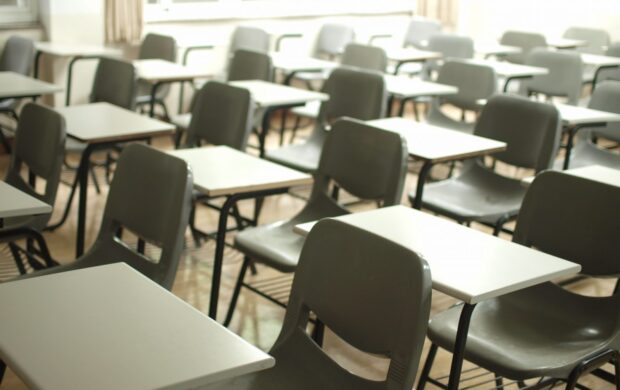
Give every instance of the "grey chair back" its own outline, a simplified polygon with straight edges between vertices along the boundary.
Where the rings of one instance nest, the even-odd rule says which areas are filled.
[[[458,92],[456,94],[443,97],[441,101],[454,105],[462,109],[477,110],[480,106],[480,99],[487,99],[497,92],[497,77],[494,70],[489,66],[459,61],[446,61],[439,70],[437,82],[443,84],[452,85],[458,88]]]
[[[537,33],[517,31],[507,31],[501,36],[500,43],[503,45],[519,47],[522,52],[505,55],[507,61],[520,64],[525,64],[527,56],[533,49],[538,47],[545,48],[547,45],[546,39],[544,35]]]
[[[242,49],[235,51],[229,65],[228,74],[228,81],[247,80],[257,80],[272,81],[274,70],[272,64],[271,58],[268,54],[260,52]]]
[[[416,48],[422,49],[426,47],[431,36],[441,32],[442,26],[438,21],[426,19],[412,19],[409,24],[404,38],[403,45],[405,47],[412,46]]]
[[[574,52],[558,51],[552,51],[545,49],[538,48],[530,51],[525,64],[548,69],[548,74],[535,76],[529,80],[525,81],[521,84],[521,92],[525,94],[537,93],[541,93],[550,97],[566,97],[569,104],[577,105],[581,95],[583,71],[583,63],[579,54]]]
[[[268,53],[270,44],[270,38],[267,32],[257,27],[245,26],[237,26],[233,32],[229,49],[229,53],[232,55],[239,49],[249,50],[261,53]]]
[[[529,246],[570,261],[578,263],[582,266],[582,273],[590,276],[607,277],[620,275],[620,264],[617,260],[617,234],[620,230],[620,218],[618,204],[620,193],[619,187],[555,171],[548,171],[538,175],[530,186],[524,199],[518,219],[513,241]]]
[[[400,134],[383,130],[367,125],[360,121],[347,118],[336,121],[327,135],[322,151],[317,171],[315,175],[315,182],[311,199],[308,203],[310,206],[316,196],[329,197],[328,187],[331,180],[344,190],[361,199],[371,199],[381,201],[384,206],[400,204],[406,170],[406,164],[408,152],[406,142]]]
[[[498,160],[515,166],[533,169],[537,172],[550,168],[558,150],[561,132],[559,111],[552,105],[532,101],[519,96],[505,95],[498,95],[491,97],[484,107],[476,124],[474,134],[480,136],[505,142],[508,146],[506,151],[492,155]]]
[[[473,40],[469,37],[468,37],[445,33],[438,33],[430,36],[428,40],[428,50],[442,53],[444,58],[451,59],[456,58],[460,58],[464,59],[473,58],[474,52],[474,47]]]
[[[374,46],[355,43],[349,43],[346,47],[341,59],[341,64],[344,66],[348,66],[363,69],[381,72],[385,72],[388,60],[384,49]]]
[[[176,42],[172,37],[164,35],[152,33],[148,33],[144,38],[141,44],[138,59],[160,59],[175,62],[177,53]]]
[[[386,104],[386,90],[384,78],[381,74],[357,69],[337,68],[330,75],[324,84],[322,91],[330,96],[330,99],[322,103],[319,115],[319,125],[323,122],[330,122],[338,118],[345,116],[363,120],[378,119],[384,115]]]
[[[415,253],[384,238],[342,222],[328,219],[319,222],[311,231],[305,242],[295,276],[282,330],[270,353],[275,357],[278,365],[303,364],[308,374],[320,372],[319,377],[305,379],[310,383],[330,388],[349,389],[411,389],[414,383],[429,316],[431,295],[431,278],[428,264]],[[328,327],[344,340],[364,352],[386,356],[390,361],[387,377],[384,381],[377,382],[364,379],[343,369],[314,344],[305,331],[311,310]],[[276,374],[274,369],[274,385],[278,388]],[[359,301],[365,305],[350,304]],[[281,372],[286,370],[275,366]]]
[[[1,56],[0,57],[0,71],[9,71],[25,75],[29,75],[34,62],[35,49],[34,42],[30,39],[19,36],[12,36],[7,39]]]
[[[604,54],[610,43],[610,37],[608,32],[601,29],[582,27],[571,27],[564,33],[563,37],[569,39],[582,40],[587,42],[587,45],[576,48],[576,50],[580,52],[600,55]]]
[[[137,78],[134,66],[129,62],[111,58],[101,58],[97,67],[90,96],[90,102],[106,102],[130,110],[134,110],[136,105],[137,85]]]
[[[349,26],[341,24],[335,24],[330,23],[322,25],[317,37],[314,48],[314,57],[324,57],[331,59],[343,53],[346,45],[352,42],[355,36],[354,29]]]
[[[597,110],[620,114],[620,81],[607,80],[597,85],[596,89],[593,92],[588,107]],[[581,138],[590,138],[590,132],[591,133],[598,137],[603,137],[620,143],[620,123],[616,122],[609,122],[603,127],[599,127],[595,128],[590,131],[582,130],[577,134]]]
[[[15,136],[14,150],[12,154],[9,168],[5,180],[9,184],[50,205],[54,205],[60,178],[65,151],[65,121],[63,116],[52,109],[36,103],[27,103],[22,109]],[[45,180],[45,188],[42,193],[37,192],[24,177],[22,173],[23,168],[27,168],[35,177]],[[28,223],[30,227],[36,230],[43,230],[52,215],[50,214],[33,217]]]
[[[240,88],[216,81],[209,81],[197,92],[190,123],[187,132],[186,147],[198,146],[203,142],[215,145],[225,145],[238,150],[244,151],[247,145],[247,140],[252,127],[254,112],[254,106],[249,91],[244,88]]]

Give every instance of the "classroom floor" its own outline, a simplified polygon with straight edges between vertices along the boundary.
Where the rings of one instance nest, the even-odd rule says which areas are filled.
[[[278,335],[285,310],[247,290],[243,290],[230,329],[251,343],[266,351],[270,348]],[[208,306],[212,267],[215,245],[212,239],[197,248],[188,232],[186,236],[187,248],[184,252],[172,292],[205,314]],[[375,379],[385,378],[387,364],[386,360],[357,351],[329,331],[325,335],[325,349],[341,365],[364,377]],[[44,233],[52,254],[61,263],[74,260],[76,219],[76,202],[74,202],[68,221],[56,231]],[[289,218],[301,209],[304,203],[302,199],[288,195],[282,195],[266,198],[259,222],[264,223]],[[227,248],[225,254],[221,297],[218,316],[222,319],[227,309],[230,295],[242,258],[238,252]],[[89,191],[89,211],[87,223],[87,247],[94,241],[107,195],[107,186],[103,185],[101,194],[97,194],[91,180]],[[570,287],[587,295],[609,294],[614,286],[611,281],[585,280]],[[464,373],[462,387],[481,389],[493,388],[493,378],[490,374],[479,376],[480,371]],[[9,279],[17,273],[8,248],[0,243],[0,280]],[[196,219],[203,230],[212,231],[216,229],[218,215],[215,211],[199,206]],[[445,376],[450,371],[450,354],[440,350],[432,372],[432,377]],[[455,300],[434,290],[432,304],[431,315],[454,305]],[[410,163],[402,204],[409,205],[406,194],[415,189],[419,164]],[[59,219],[68,197],[69,187],[61,185],[52,219],[53,223]],[[14,390],[27,388],[11,370],[7,369],[1,388]],[[580,382],[594,389],[611,389],[615,387],[589,375]],[[172,149],[170,138],[155,139],[154,144],[159,148]],[[438,178],[446,177],[447,167],[439,166],[433,169],[432,176]],[[264,278],[276,273],[259,265],[256,278]],[[8,163],[8,156],[2,155],[0,159],[0,176],[4,176]],[[253,211],[253,201],[241,202],[241,210],[248,215]],[[268,147],[277,147],[278,140],[275,130],[268,138]],[[351,205],[352,211],[376,207],[370,203]],[[303,195],[308,193],[308,188],[298,188],[295,193]],[[428,347],[428,341],[420,361],[423,365]],[[471,227],[489,232],[488,228],[473,224]],[[73,172],[66,172],[63,176],[68,180],[72,179]],[[102,170],[98,170],[99,182],[104,183]],[[515,172],[525,176],[528,172]],[[233,234],[229,234],[227,239],[231,241]],[[516,174],[511,169],[506,174]],[[363,301],[351,303],[362,305]],[[346,194],[341,199],[348,201]],[[465,369],[470,368],[471,364],[466,364]],[[516,388],[516,384],[505,388]],[[507,235],[503,235],[506,240],[511,238]],[[427,385],[431,390],[435,386]]]

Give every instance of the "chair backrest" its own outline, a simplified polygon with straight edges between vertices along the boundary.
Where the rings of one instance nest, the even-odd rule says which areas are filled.
[[[474,54],[474,44],[472,38],[453,34],[443,33],[439,33],[430,36],[428,40],[428,50],[442,53],[444,58],[449,59],[460,58],[465,59],[472,58]]]
[[[431,276],[428,264],[414,252],[382,237],[340,221],[327,219],[316,224],[305,241],[296,272],[282,330],[270,353],[275,356],[278,362],[293,358],[296,364],[303,364],[309,374],[320,372],[320,382],[329,383],[329,388],[352,389],[411,389],[414,383],[429,316],[431,296]],[[341,368],[313,343],[305,331],[310,312],[314,312],[321,321],[345,341],[362,351],[388,357],[390,361],[387,378],[381,382],[369,381]],[[362,301],[363,305],[351,304]]]
[[[384,49],[374,46],[355,43],[349,43],[346,47],[341,59],[341,64],[344,66],[356,67],[361,69],[372,70],[380,72],[385,72],[388,60]]]
[[[482,111],[475,126],[474,134],[480,136],[505,142],[508,150],[492,155],[499,160],[515,166],[534,169],[538,172],[550,168],[558,150],[561,131],[559,112],[553,105],[532,101],[519,96],[507,95],[496,95],[489,99]]]
[[[620,42],[614,42],[609,45],[605,53],[605,55],[609,56],[620,57]]]
[[[144,38],[140,47],[139,54],[139,59],[160,59],[175,62],[177,53],[176,42],[172,37],[164,35],[152,33],[148,33]]]
[[[615,186],[556,171],[548,171],[537,175],[526,194],[518,218],[513,241],[536,248],[552,255],[581,264],[583,274],[594,276],[620,276],[620,263],[617,258],[617,241],[620,228],[620,209],[617,204],[620,197],[620,188]]]
[[[620,114],[620,81],[607,80],[597,85],[596,89],[593,91],[588,107],[593,109]],[[620,123],[616,122],[609,122],[603,127],[597,127],[590,130],[582,130],[576,134],[581,138],[590,138],[592,133],[597,136],[603,137],[620,143]]]
[[[501,37],[500,42],[502,45],[513,46],[521,48],[521,52],[506,55],[505,57],[507,61],[520,64],[525,64],[527,56],[533,48],[541,47],[543,48],[547,46],[546,39],[544,35],[538,33],[517,31],[506,31]]]
[[[10,71],[25,75],[29,75],[34,61],[35,50],[34,43],[31,39],[19,36],[12,36],[7,39],[1,56],[0,57],[0,71]]]
[[[239,49],[249,50],[261,53],[268,53],[270,44],[270,37],[268,33],[261,28],[249,26],[237,26],[232,34],[229,52],[232,56]]]
[[[85,255],[74,262],[76,268],[99,265],[122,260],[164,287],[171,289],[184,243],[184,235],[189,219],[193,181],[190,168],[183,160],[142,144],[129,144],[121,153],[109,192],[99,233],[94,244]],[[129,230],[147,242],[157,246],[162,250],[159,259],[154,260],[136,251],[117,238],[118,229]]]
[[[610,43],[610,37],[608,32],[601,29],[582,27],[570,27],[565,32],[563,38],[581,40],[588,42],[586,46],[581,46],[576,49],[577,51],[585,53],[597,54],[601,55],[605,53],[606,49]]]
[[[411,46],[422,49],[426,47],[431,36],[441,32],[442,27],[439,21],[427,19],[414,18],[410,21],[404,38],[403,45],[404,47]]]
[[[444,63],[439,70],[437,78],[437,82],[443,84],[452,85],[458,88],[458,92],[453,95],[449,95],[441,98],[441,101],[449,103],[463,109],[477,110],[480,106],[479,99],[487,99],[497,92],[497,77],[494,69],[489,66],[452,60]]]
[[[322,26],[317,36],[314,48],[314,56],[319,57],[324,57],[331,59],[343,53],[344,50],[347,44],[353,42],[355,36],[354,29],[348,25],[328,23]]]
[[[106,102],[130,110],[134,110],[136,105],[137,83],[137,76],[133,64],[122,60],[110,58],[101,58],[97,67],[90,96],[90,102]]]
[[[22,109],[15,136],[15,144],[6,178],[7,183],[53,206],[55,201],[60,178],[65,151],[65,121],[62,115],[50,108],[36,103],[27,103]],[[22,175],[22,168],[27,168],[37,178],[45,179],[45,188],[42,194],[37,192]],[[37,217],[36,226],[30,226],[39,229],[43,229],[52,215]]]
[[[526,94],[535,93],[541,93],[550,97],[566,97],[569,104],[577,105],[581,95],[583,71],[583,63],[579,54],[574,52],[560,51],[552,51],[547,49],[537,48],[530,52],[525,63],[529,65],[548,69],[548,74],[535,76],[521,84],[522,88],[521,92]]]
[[[186,147],[199,146],[203,141],[215,145],[225,145],[239,150],[244,151],[247,145],[247,140],[252,127],[254,112],[254,106],[249,91],[244,88],[235,87],[227,84],[215,81],[209,81],[197,92],[192,111],[192,117],[187,132],[187,140]]]
[[[338,118],[345,116],[363,120],[378,119],[384,115],[386,104],[386,90],[384,78],[380,73],[346,68],[338,68],[333,70],[323,86],[322,91],[330,96],[330,99],[322,103],[319,115],[320,120],[316,122],[318,126],[322,126],[323,122],[330,122]]]
[[[400,134],[380,129],[367,125],[363,122],[349,118],[337,120],[327,134],[320,158],[310,203],[317,197],[329,197],[328,187],[331,180],[335,181],[341,188],[359,198],[364,199],[381,201],[384,206],[400,204],[404,183],[408,151],[405,139]]]
[[[228,74],[228,81],[249,80],[256,80],[273,81],[273,72],[274,72],[271,58],[268,54],[244,49],[240,49],[235,51],[229,65]]]

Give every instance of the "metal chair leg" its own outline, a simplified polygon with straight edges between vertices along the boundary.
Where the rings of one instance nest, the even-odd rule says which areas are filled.
[[[301,121],[301,117],[300,116],[296,116],[290,139],[288,144],[292,144],[297,134],[297,131],[299,127]]]
[[[231,299],[227,314],[224,322],[224,326],[228,327],[232,319],[236,306],[238,299],[239,294],[242,287],[245,274],[250,263],[250,258],[244,255],[244,259],[236,282]]]
[[[17,267],[20,274],[23,275],[27,272],[24,265],[23,260],[21,256],[19,248],[15,243],[11,242],[8,243],[9,247],[14,259],[16,266]]]
[[[438,348],[437,344],[431,343],[424,366],[421,373],[417,386],[417,390],[424,390],[426,384],[429,378],[430,372],[432,368],[434,361]]]
[[[325,326],[321,321],[317,318],[315,322],[313,331],[311,336],[317,345],[321,346],[323,345]]]

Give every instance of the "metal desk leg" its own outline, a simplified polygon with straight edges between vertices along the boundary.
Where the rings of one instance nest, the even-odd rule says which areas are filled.
[[[405,64],[405,62],[400,61],[395,65],[394,70],[394,75],[398,75],[398,74],[400,70],[401,66]]]
[[[600,66],[597,68],[593,77],[592,86],[591,92],[594,92],[599,76],[601,70],[602,71],[604,69],[608,69],[619,68],[620,66],[620,65],[608,65],[606,66]]]
[[[230,212],[237,202],[244,199],[249,199],[285,193],[288,191],[288,188],[280,188],[276,189],[235,194],[229,196],[221,207],[218,225],[213,271],[212,281],[208,314],[212,319],[216,320],[220,285],[224,253],[228,219]]]
[[[424,161],[423,165],[418,176],[418,182],[417,180],[415,199],[414,198],[413,208],[420,210],[422,206],[422,201],[424,186],[427,178],[433,165],[432,161]]]
[[[154,117],[155,111],[156,96],[157,90],[162,83],[163,82],[155,82],[152,87],[151,90],[150,102],[149,115],[150,117]]]
[[[80,161],[77,173],[78,177],[79,187],[78,214],[77,227],[76,250],[76,258],[79,258],[84,252],[85,231],[86,225],[86,216],[88,177],[90,166],[90,157],[96,146],[89,144],[83,152]]]
[[[260,132],[259,133],[259,155],[262,159],[265,154],[265,148],[266,138],[269,131],[271,116],[272,112],[279,108],[266,107],[263,115]]]
[[[461,373],[470,322],[473,311],[476,305],[472,304],[464,303],[461,314],[457,331],[455,342],[448,385],[448,390],[458,390],[460,378]]]
[[[40,58],[43,53],[42,51],[37,50],[35,54],[34,61],[34,66],[33,75],[35,79],[37,79],[39,75],[40,67]]]
[[[292,71],[294,72],[289,73],[285,78],[283,82],[283,85],[287,85],[288,86],[290,85],[292,80],[296,74],[298,72]]]
[[[565,156],[563,164],[563,170],[565,170],[569,168],[571,154],[574,142],[574,138],[577,130],[576,126],[568,129],[567,143],[566,147]]]

